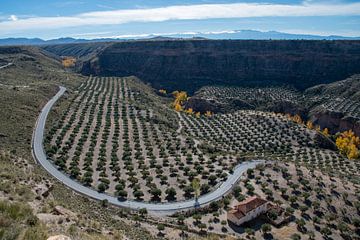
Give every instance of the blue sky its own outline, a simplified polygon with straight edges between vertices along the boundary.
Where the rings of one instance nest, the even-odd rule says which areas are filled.
[[[36,0],[1,0],[0,15],[0,38],[11,37],[37,37],[48,39],[62,37],[90,38],[105,37],[133,37],[151,34],[161,34],[199,32],[218,32],[234,30],[250,29],[264,31],[279,31],[291,33],[326,35],[360,36],[360,1],[346,0],[308,0],[300,1],[278,0],[247,0],[243,1],[229,0],[135,0],[128,1],[122,0]]]

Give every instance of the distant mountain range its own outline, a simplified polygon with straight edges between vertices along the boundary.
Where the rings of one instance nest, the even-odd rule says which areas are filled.
[[[139,35],[139,36],[134,35],[133,37],[125,36],[121,36],[110,38],[81,39],[66,37],[68,38],[61,38],[48,40],[44,40],[39,38],[8,38],[0,39],[0,46],[19,45],[48,45],[59,44],[80,43],[99,42],[118,41],[141,40],[165,40],[188,39],[228,39],[237,40],[235,39],[244,40],[270,40],[268,39],[277,40],[360,40],[360,37],[347,37],[334,35],[328,36],[301,34],[293,34],[274,31],[269,31],[265,32],[252,30],[231,30],[233,31],[211,32],[194,32],[180,33],[158,34]]]

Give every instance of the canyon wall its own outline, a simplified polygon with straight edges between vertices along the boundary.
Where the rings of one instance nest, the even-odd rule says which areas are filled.
[[[173,40],[169,41],[141,41],[123,42],[110,44],[100,51],[93,57],[83,62],[82,73],[106,76],[125,76],[134,75],[147,82],[156,88],[164,88],[170,90],[175,90],[179,89],[194,92],[202,86],[218,84],[248,86],[291,85],[301,90],[318,84],[329,83],[340,80],[360,71],[360,41],[316,41],[296,40],[292,41],[218,40]]]

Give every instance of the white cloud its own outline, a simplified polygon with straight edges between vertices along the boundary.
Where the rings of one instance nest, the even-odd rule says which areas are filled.
[[[79,1],[65,1],[61,2],[57,2],[53,3],[53,6],[60,8],[70,6],[75,6],[85,4],[85,2]]]
[[[71,37],[80,37],[91,38],[95,38],[100,37],[100,38],[104,36],[107,36],[113,32],[105,31],[103,32],[89,32],[73,34],[72,33]]]
[[[99,8],[108,9],[115,9],[112,7],[107,5],[101,4],[100,4],[95,5]]]
[[[334,4],[318,3],[313,3],[309,2],[297,5],[275,4],[245,3],[223,4],[206,4],[196,5],[174,6],[145,9],[115,10],[107,11],[89,12],[71,16],[63,17],[59,16],[55,17],[36,17],[21,19],[14,21],[4,21],[0,22],[0,34],[7,34],[24,30],[43,29],[57,29],[69,27],[124,24],[131,22],[158,22],[172,20],[193,20],[223,18],[241,18],[262,17],[285,16],[291,17],[294,16],[329,16],[360,15],[360,3],[338,3]]]
[[[18,19],[19,18],[15,15],[9,15],[11,16],[7,19],[13,21],[17,21]]]

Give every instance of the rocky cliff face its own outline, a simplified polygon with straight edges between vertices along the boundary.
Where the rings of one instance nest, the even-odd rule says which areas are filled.
[[[360,135],[360,75],[354,75],[347,79],[329,84],[323,84],[307,89],[304,94],[310,99],[316,99],[314,106],[309,113],[309,118],[321,126],[329,128],[332,133],[340,132],[351,129],[358,135]]]
[[[291,103],[278,101],[272,104],[265,102],[255,108],[262,110],[298,114],[334,131],[340,131],[352,128],[360,134],[359,124],[360,106],[356,105],[360,100],[360,74],[346,80],[338,81],[360,72],[360,41],[295,41],[215,40],[160,40],[156,41],[139,41],[112,43],[80,44],[49,46],[44,49],[60,55],[76,56],[79,60],[82,73],[104,76],[125,76],[134,75],[158,89],[163,88],[169,92],[173,90],[186,90],[191,94],[206,85],[230,85],[246,87],[259,87],[281,85],[290,85],[301,91],[307,89],[302,94],[307,97],[303,101]],[[246,101],[235,100],[227,104],[195,98],[187,105],[199,111],[210,110],[216,112],[226,112],[230,109],[253,109],[254,105]],[[344,115],[339,116],[337,112]]]
[[[326,127],[334,134],[337,132],[342,132],[351,129],[356,133],[356,135],[360,136],[360,120],[356,118],[347,116],[340,112],[322,111],[323,112],[318,112],[311,115],[311,120],[313,120],[315,124]]]
[[[256,41],[252,40],[246,41],[214,40],[181,40],[177,41],[146,41],[114,43],[102,50],[93,58],[84,62],[82,72],[86,74],[117,76],[124,76],[135,75],[145,81],[149,82],[156,88],[165,88],[171,90],[180,89],[192,92],[205,85],[221,84],[246,86],[291,85],[299,89],[304,89],[322,83],[328,83],[346,78],[352,74],[360,72],[360,41]]]

